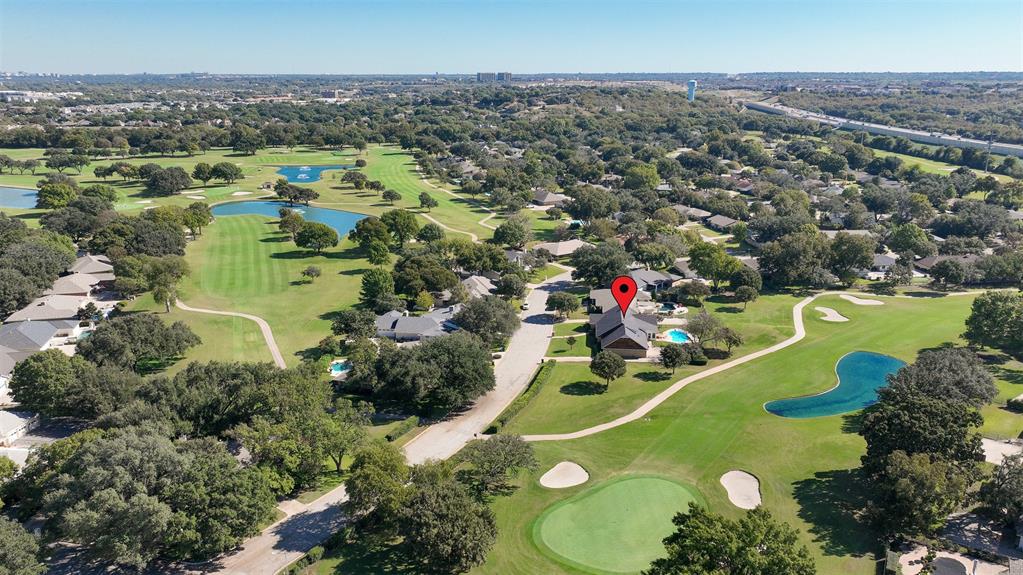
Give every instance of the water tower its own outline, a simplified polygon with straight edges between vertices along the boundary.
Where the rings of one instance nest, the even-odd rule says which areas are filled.
[[[693,102],[696,96],[697,82],[696,80],[690,80],[688,83],[688,94],[687,98],[689,102]]]

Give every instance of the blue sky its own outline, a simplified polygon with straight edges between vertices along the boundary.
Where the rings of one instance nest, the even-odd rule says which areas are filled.
[[[413,0],[0,0],[0,70],[69,73],[159,73],[193,71],[232,73],[469,73],[481,70],[521,72],[732,72],[775,71],[948,71],[981,70],[1023,71],[1023,0],[753,0],[474,0],[447,1]]]

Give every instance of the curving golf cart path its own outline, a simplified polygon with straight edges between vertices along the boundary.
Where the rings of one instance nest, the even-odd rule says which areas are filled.
[[[681,390],[690,384],[782,350],[799,342],[805,338],[806,332],[802,314],[807,305],[824,296],[850,296],[845,300],[857,305],[884,305],[880,300],[876,303],[862,304],[855,294],[845,292],[827,291],[808,296],[793,307],[792,314],[795,331],[794,335],[783,341],[769,347],[718,365],[678,381],[655,396],[630,413],[608,422],[570,433],[527,435],[523,436],[523,440],[532,442],[570,440],[589,436],[639,420]],[[950,296],[976,295],[983,292],[973,291],[947,293]],[[887,297],[918,299],[907,295],[886,296]]]
[[[474,203],[481,209],[490,214],[477,222],[478,225],[496,231],[496,227],[486,222],[498,215],[498,213],[476,200],[470,200]],[[452,191],[437,185],[430,181],[424,173],[417,167],[416,169],[419,174],[420,180],[427,185],[444,193],[456,198],[465,199]]]
[[[259,327],[266,344],[269,349],[274,362],[280,369],[285,369],[287,366],[276,342],[269,324],[263,319],[257,316],[245,313],[224,311],[196,308],[191,307],[178,300],[175,306],[184,311],[214,315],[237,317],[249,320],[255,322]]]

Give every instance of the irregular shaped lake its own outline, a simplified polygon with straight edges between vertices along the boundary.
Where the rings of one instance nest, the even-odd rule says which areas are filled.
[[[284,166],[279,168],[277,173],[285,177],[289,183],[309,183],[321,180],[323,171],[334,170],[344,170],[354,168],[354,165],[322,165],[318,166]]]
[[[33,189],[8,187],[0,186],[0,208],[30,209],[36,207],[37,195],[37,190]]]
[[[306,220],[325,224],[336,230],[342,239],[355,227],[356,222],[366,217],[365,215],[346,211],[309,206],[298,205],[290,206],[285,202],[269,201],[243,201],[219,204],[212,207],[213,216],[252,215],[259,215],[277,219],[279,215],[279,210],[283,207],[289,207],[302,215]]]
[[[809,418],[842,414],[862,409],[876,402],[878,389],[887,385],[887,376],[896,372],[906,364],[897,358],[877,353],[857,351],[843,356],[835,367],[839,382],[834,388],[816,395],[777,400],[766,403],[764,407],[770,413],[784,417],[797,418]]]

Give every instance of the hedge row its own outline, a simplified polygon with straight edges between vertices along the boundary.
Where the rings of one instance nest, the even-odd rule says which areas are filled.
[[[418,416],[411,416],[401,421],[395,428],[385,435],[385,439],[389,442],[393,442],[400,438],[414,429],[419,426],[420,420]]]
[[[497,433],[523,409],[527,406],[532,399],[537,395],[550,378],[556,364],[556,360],[549,360],[543,363],[535,375],[528,388],[505,409],[485,432],[489,434]]]

